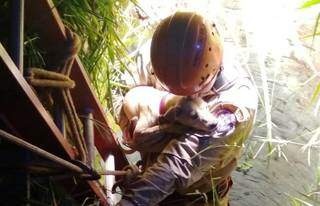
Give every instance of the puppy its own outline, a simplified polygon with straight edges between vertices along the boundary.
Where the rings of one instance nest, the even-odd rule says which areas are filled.
[[[146,86],[138,86],[133,88],[125,95],[118,123],[125,134],[125,141],[127,145],[136,150],[145,149],[146,144],[152,145],[152,143],[160,142],[164,138],[185,132],[189,129],[194,129],[204,131],[209,131],[216,127],[217,121],[214,115],[212,115],[207,106],[206,102],[200,98],[194,98],[174,95],[167,92],[158,90],[152,87]]]

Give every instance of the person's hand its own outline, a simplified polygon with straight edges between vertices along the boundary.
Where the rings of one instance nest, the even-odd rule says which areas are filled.
[[[235,129],[237,121],[237,119],[235,114],[238,109],[235,105],[225,103],[222,103],[215,105],[212,110],[213,115],[215,115],[217,119],[217,124],[213,132],[216,137],[226,136],[232,133]]]
[[[230,134],[235,130],[236,122],[237,122],[236,119],[235,114],[228,110],[221,110],[217,115],[218,122],[216,126],[215,130],[217,133],[217,134],[225,136]]]

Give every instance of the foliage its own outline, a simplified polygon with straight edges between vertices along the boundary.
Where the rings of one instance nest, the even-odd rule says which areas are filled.
[[[304,2],[302,6],[299,8],[306,8],[316,5],[320,3],[320,0],[311,0]]]
[[[290,195],[290,204],[293,206],[313,206],[313,205],[305,201],[295,197],[291,197]]]
[[[121,38],[126,33],[126,28],[123,28],[124,22],[124,18],[123,14],[124,8],[128,5],[129,1],[127,0],[103,0],[99,1],[79,0],[60,1],[56,0],[55,4],[65,24],[81,36],[83,44],[82,49],[80,52],[80,57],[90,77],[99,99],[104,106],[107,105],[111,112],[114,113],[113,106],[113,93],[127,88],[120,80],[123,73],[127,68],[126,65],[130,61],[126,54],[127,54],[127,50],[124,44],[122,43]]]
[[[313,43],[316,36],[320,35],[320,32],[318,30],[320,22],[320,11],[316,19],[313,31],[312,37],[313,39],[312,41]],[[304,2],[302,6],[300,8],[304,9],[312,7],[320,4],[320,0],[311,0]],[[320,94],[320,81],[319,83],[316,87],[311,99],[312,103],[315,103],[317,100]],[[320,99],[317,101],[320,102]]]
[[[24,57],[25,61],[24,62],[24,66],[25,68],[32,67],[44,68],[45,66],[45,62],[43,58],[43,51],[40,50],[36,45],[36,43],[39,38],[37,35],[33,34],[25,34],[24,49]]]

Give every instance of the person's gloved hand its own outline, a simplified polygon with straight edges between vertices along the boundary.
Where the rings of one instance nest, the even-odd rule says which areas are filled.
[[[217,123],[216,127],[211,131],[215,134],[213,136],[218,138],[222,136],[226,136],[232,133],[235,129],[238,119],[236,115],[238,112],[239,108],[232,104],[225,103],[222,103],[215,105],[212,110],[213,115],[215,115],[217,119]]]
[[[234,131],[236,124],[237,121],[234,113],[227,109],[221,109],[223,110],[219,110],[216,115],[218,120],[215,130],[215,131],[220,137],[221,135],[225,136],[232,133]]]

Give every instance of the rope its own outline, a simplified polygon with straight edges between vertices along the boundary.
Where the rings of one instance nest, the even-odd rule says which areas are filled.
[[[26,78],[31,85],[35,87],[46,88],[47,92],[44,94],[49,101],[51,107],[53,104],[51,92],[53,88],[61,89],[61,96],[63,107],[65,110],[66,114],[70,127],[72,135],[75,140],[76,147],[79,151],[80,158],[83,162],[87,163],[87,159],[88,153],[85,142],[82,132],[81,123],[79,119],[69,89],[75,88],[75,82],[69,78],[75,57],[80,49],[81,43],[80,39],[77,34],[73,32],[68,28],[66,28],[66,43],[63,49],[63,55],[61,58],[61,64],[59,69],[60,73],[37,68],[28,68],[28,75]]]
[[[92,180],[99,179],[101,174],[102,175],[127,176],[125,177],[131,179],[135,176],[140,173],[139,169],[135,166],[128,166],[123,169],[125,170],[105,170],[98,172],[95,171],[87,166],[81,162],[76,160],[67,161],[59,157],[40,148],[25,141],[20,138],[13,135],[1,129],[0,130],[0,137],[1,137],[6,140],[32,152],[42,157],[52,161],[75,173],[79,174],[81,177]]]
[[[111,193],[116,193],[116,188],[118,187],[123,191],[125,190],[126,186],[127,185],[136,179],[141,172],[140,168],[136,165],[128,165],[124,167],[122,171],[119,171],[118,175],[124,176],[114,184],[111,190],[113,192]]]
[[[67,76],[59,73],[38,68],[28,68],[27,71],[28,75],[26,78],[29,82],[31,85],[39,87],[47,87],[60,88],[64,88],[71,89],[75,87],[75,82],[72,80]]]

